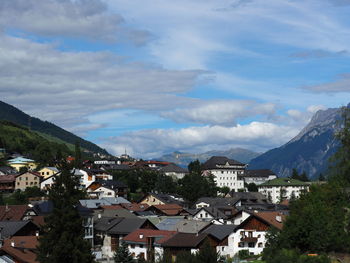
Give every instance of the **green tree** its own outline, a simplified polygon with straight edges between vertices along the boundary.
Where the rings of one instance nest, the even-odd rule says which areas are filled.
[[[248,192],[258,192],[258,188],[256,184],[254,183],[249,183],[247,186]]]
[[[45,224],[43,230],[43,235],[40,236],[39,241],[39,245],[37,248],[37,260],[42,263],[58,263],[65,262],[80,263],[82,262],[87,263],[94,262],[90,245],[84,238],[83,220],[80,216],[77,210],[77,205],[78,201],[84,194],[78,189],[78,178],[76,177],[70,172],[71,168],[64,162],[60,168],[61,173],[56,179],[55,183],[51,188],[49,192],[49,199],[53,205],[53,212],[45,218]]]
[[[81,152],[80,145],[78,141],[76,141],[75,146],[75,154],[74,167],[80,169],[82,166],[82,161]]]
[[[300,176],[296,169],[294,167],[292,170],[291,179],[293,179],[300,180]]]
[[[114,262],[117,263],[131,263],[135,262],[128,248],[127,244],[123,241],[122,240],[121,244],[115,252],[114,257]]]
[[[190,162],[188,166],[189,173],[190,173],[199,174],[197,175],[201,174],[201,164],[199,160],[197,158],[197,160]]]
[[[309,181],[309,179],[305,171],[302,171],[304,172],[300,175],[300,179],[298,180],[305,182]]]
[[[219,254],[216,250],[215,247],[210,246],[210,244],[208,240],[206,240],[203,245],[203,247],[201,247],[199,251],[196,255],[196,258],[197,262],[206,263],[216,263],[218,262]]]
[[[223,194],[224,198],[230,191],[230,188],[228,186],[224,186],[220,188],[219,187],[219,191]]]

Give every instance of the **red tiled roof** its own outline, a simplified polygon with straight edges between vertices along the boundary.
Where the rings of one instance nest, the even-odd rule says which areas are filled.
[[[24,263],[37,263],[35,251],[38,244],[38,240],[36,236],[15,236],[11,238],[4,240],[4,244],[0,249],[1,253],[10,255],[12,257],[17,261],[15,262]],[[14,247],[10,246],[12,241],[14,241]]]
[[[1,175],[0,178],[0,183],[10,183],[15,181],[16,175]]]
[[[155,239],[155,244],[161,244],[169,239],[177,233],[176,231],[157,230],[149,229],[138,229],[124,237],[124,241],[130,242],[141,243],[147,243],[148,236],[149,237],[154,237]]]
[[[286,217],[286,216],[277,211],[274,211],[270,212],[262,212],[254,213],[252,214],[262,219],[271,225],[281,230],[283,226],[283,221],[285,221]],[[282,220],[279,220],[280,219]]]
[[[9,205],[7,206],[0,206],[0,221],[21,221],[25,213],[29,209],[28,205]]]
[[[153,207],[154,207],[159,210],[165,214],[170,216],[173,215],[178,215],[183,209],[184,208],[177,204],[164,204],[162,205],[154,205],[148,208],[147,210],[149,210]]]
[[[33,216],[31,219],[33,223],[37,225],[38,227],[42,227],[45,223],[44,218],[44,216]]]

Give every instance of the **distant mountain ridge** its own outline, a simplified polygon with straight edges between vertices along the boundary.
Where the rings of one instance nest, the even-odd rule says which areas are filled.
[[[297,136],[281,147],[270,150],[254,159],[249,164],[249,168],[254,169],[266,168],[270,169],[280,176],[285,177],[290,176],[293,168],[296,168],[299,173],[305,171],[311,179],[317,179],[320,174],[326,172],[329,165],[329,159],[336,151],[339,146],[339,142],[335,139],[334,135],[337,129],[337,124],[341,117],[341,108],[331,108],[326,110],[319,110],[312,118],[308,124]]]
[[[229,159],[233,159],[243,163],[248,163],[252,159],[260,155],[262,153],[257,153],[246,149],[240,148],[233,148],[228,150],[214,150],[203,153],[197,154],[177,152],[174,152],[170,154],[164,155],[157,159],[164,161],[172,162],[182,167],[187,167],[189,163],[193,161],[198,159],[202,163],[206,161],[213,156],[225,156],[229,158]]]
[[[75,144],[77,140],[82,148],[94,153],[99,153],[108,155],[108,152],[95,144],[84,139],[83,139],[76,135],[63,129],[56,125],[47,121],[43,121],[37,118],[31,116],[27,114],[13,106],[4,102],[0,101],[0,120],[4,120],[12,122],[16,124],[28,127],[30,122],[30,129],[34,131],[54,137],[59,139],[69,144]]]

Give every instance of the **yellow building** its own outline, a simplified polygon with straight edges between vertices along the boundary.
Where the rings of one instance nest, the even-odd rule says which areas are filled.
[[[27,187],[31,187],[36,186],[40,188],[40,180],[41,178],[39,174],[32,172],[26,172],[16,176],[15,183],[15,190],[20,190],[24,191]]]
[[[41,169],[37,172],[41,175],[42,178],[46,179],[51,176],[59,172],[59,170],[55,167],[45,167]]]
[[[22,157],[16,157],[18,158],[11,159],[7,161],[9,166],[10,166],[17,170],[19,172],[22,167],[26,167],[28,170],[32,170],[36,169],[37,165],[34,160],[29,159]]]

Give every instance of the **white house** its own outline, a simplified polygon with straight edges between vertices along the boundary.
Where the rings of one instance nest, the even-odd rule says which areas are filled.
[[[170,176],[176,179],[182,179],[185,175],[189,173],[187,169],[183,168],[172,163],[171,163],[167,165],[159,168],[159,171],[167,176]]]
[[[116,197],[116,193],[115,190],[109,188],[104,186],[102,186],[93,191],[94,194],[95,192],[99,200],[100,199],[104,197]]]
[[[277,176],[275,173],[268,169],[260,169],[256,170],[245,170],[244,177],[243,175],[244,182],[248,184],[253,183],[257,185],[259,185],[266,182],[267,181],[272,180],[277,178]]]
[[[219,188],[225,186],[232,190],[236,192],[240,189],[244,189],[244,182],[242,178],[247,164],[244,164],[226,157],[217,156],[213,156],[203,164],[203,176],[207,176],[211,174],[214,176],[214,180]]]
[[[82,188],[86,189],[89,185],[95,181],[96,179],[95,175],[94,175],[91,173],[84,170],[78,169],[74,169],[73,172],[75,176],[79,177],[79,182]]]
[[[41,182],[40,185],[40,189],[46,191],[48,191],[52,186],[55,182],[55,176],[53,175],[49,177],[48,177]]]
[[[303,192],[308,191],[309,187],[309,183],[300,181],[295,179],[287,178],[278,178],[273,180],[268,181],[258,186],[258,191],[266,196],[272,203],[276,203],[280,202],[285,199],[289,200],[294,198],[298,198]]]

